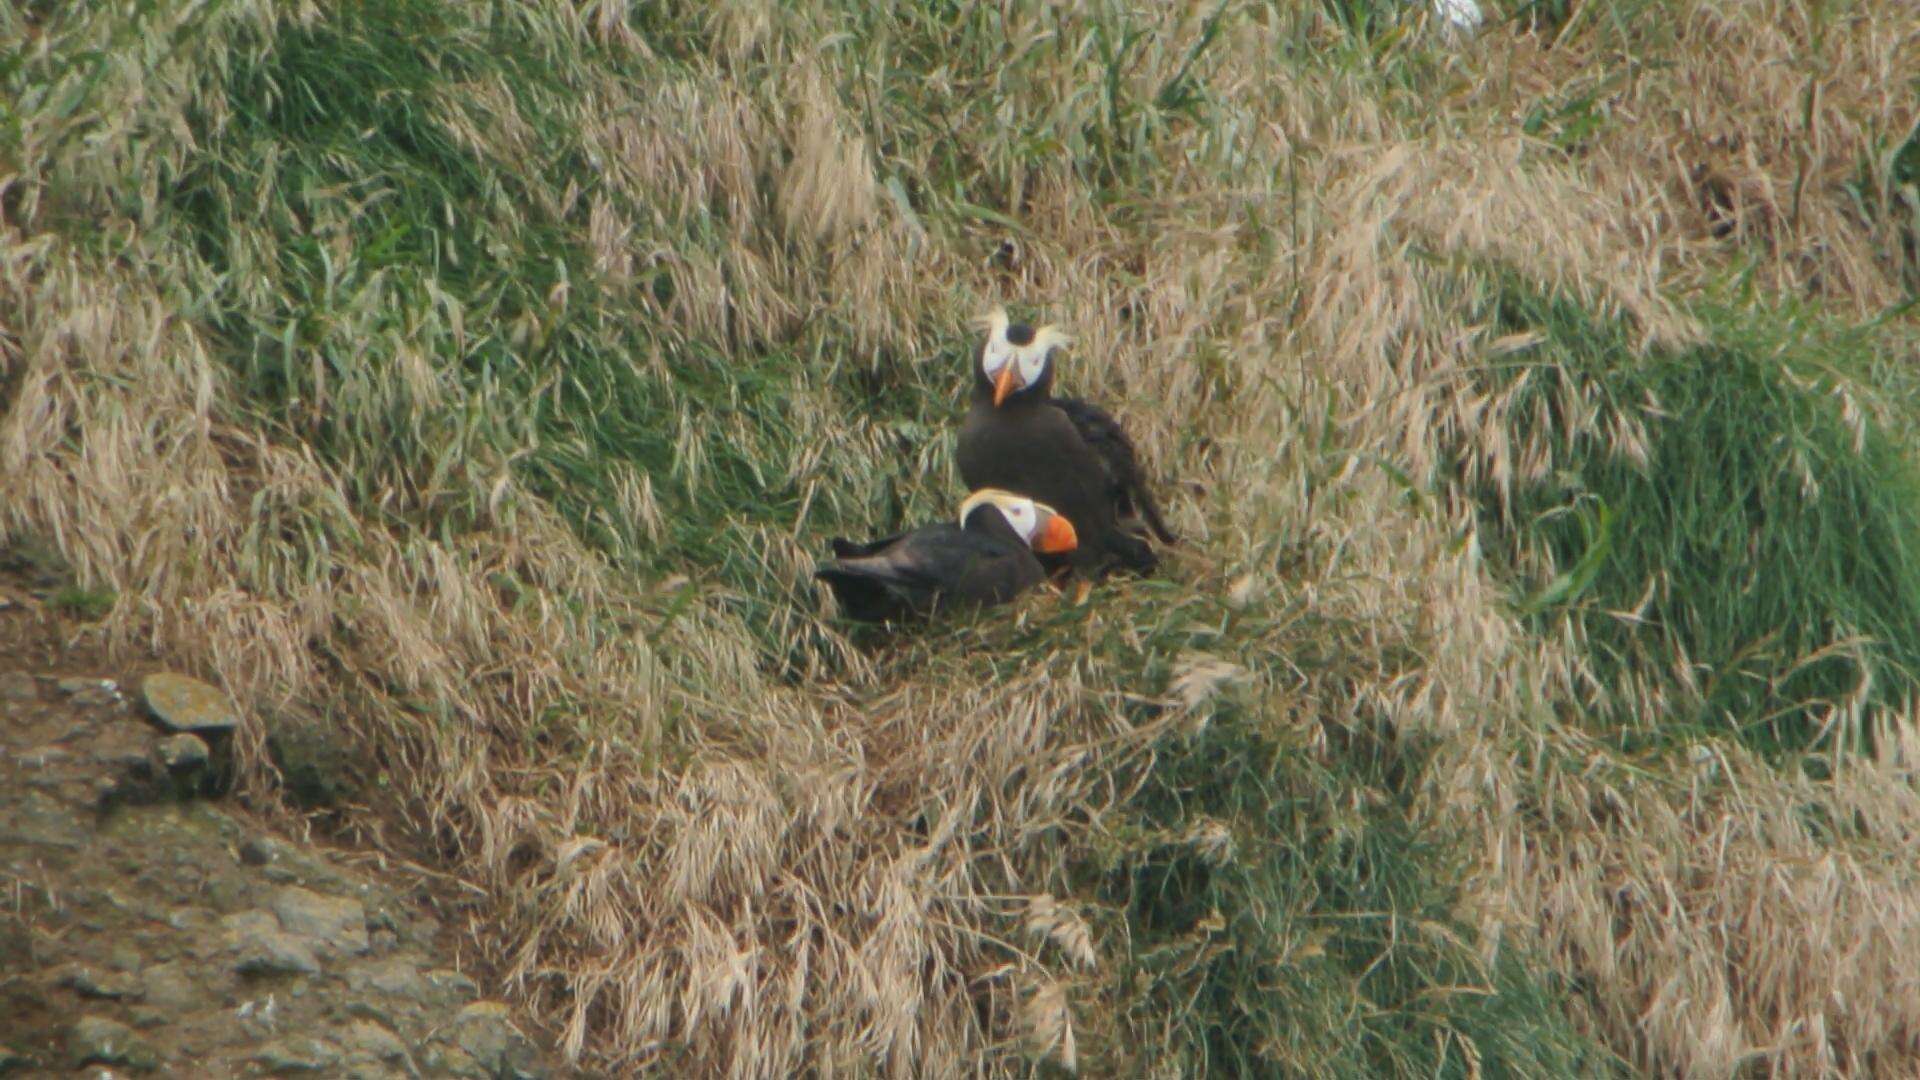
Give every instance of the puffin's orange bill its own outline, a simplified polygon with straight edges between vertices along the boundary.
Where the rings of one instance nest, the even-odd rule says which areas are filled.
[[[1076,549],[1078,545],[1077,534],[1070,521],[1065,517],[1056,513],[1048,517],[1034,546],[1035,551],[1045,554],[1060,554],[1070,552]]]
[[[994,383],[994,392],[993,403],[996,408],[1002,405],[1004,401],[1015,389],[1015,382],[1018,377],[1017,364],[1014,360],[1009,359],[1002,368]]]

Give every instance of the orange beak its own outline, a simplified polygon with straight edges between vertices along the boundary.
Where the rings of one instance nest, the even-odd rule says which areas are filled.
[[[1048,517],[1034,545],[1034,551],[1045,554],[1062,554],[1075,550],[1078,545],[1077,534],[1070,521],[1065,517],[1056,513]]]
[[[1015,382],[1018,378],[1017,363],[1009,359],[994,382],[994,392],[993,403],[996,408],[1001,406],[1005,399],[1016,389]]]

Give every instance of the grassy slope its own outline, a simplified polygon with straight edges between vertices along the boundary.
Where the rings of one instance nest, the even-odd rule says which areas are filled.
[[[1905,727],[1920,595],[1897,552],[1914,541],[1906,397],[1912,317],[1877,320],[1915,285],[1912,26],[1894,0],[1848,5],[1540,5],[1459,48],[1373,5],[1200,5],[1173,22],[1123,5],[909,7],[346,4],[323,15],[261,3],[0,12],[5,98],[4,461],[8,532],[46,534],[117,603],[102,633],[151,642],[220,677],[257,710],[244,738],[254,790],[269,789],[275,730],[337,727],[375,774],[336,826],[434,862],[477,886],[476,934],[534,1011],[592,1060],[764,1071],[1022,1070],[1033,1053],[1095,1072],[1545,1075],[1624,1062],[1717,1072],[1744,1062],[1902,1070],[1920,1003],[1888,991],[1920,931],[1903,840],[1920,828]],[[1077,331],[1066,381],[1119,407],[1162,474],[1183,547],[1164,581],[1111,585],[1077,611],[1049,601],[895,640],[846,635],[805,581],[823,538],[943,515],[959,493],[949,460],[973,313],[998,300]],[[1604,504],[1612,531],[1576,524]]]

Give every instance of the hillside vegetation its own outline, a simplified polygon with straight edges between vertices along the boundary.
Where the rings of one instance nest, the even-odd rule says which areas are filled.
[[[1920,378],[1920,27],[1908,0],[1504,1],[1470,39],[1397,2],[717,3],[158,2],[0,5],[0,538],[52,544],[103,597],[98,635],[218,679],[246,705],[241,794],[456,882],[504,988],[586,1065],[678,1075],[1021,1075],[1066,1067],[1097,1076],[1911,1075],[1920,1065],[1920,787],[1920,464],[1913,435]],[[899,634],[849,630],[808,577],[827,540],[947,517],[963,494],[951,459],[978,314],[996,303],[1075,333],[1060,379],[1129,423],[1183,542],[1160,574]],[[291,748],[319,742],[354,768],[315,784]]]

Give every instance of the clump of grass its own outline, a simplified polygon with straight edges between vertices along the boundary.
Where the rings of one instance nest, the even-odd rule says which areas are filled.
[[[49,599],[49,604],[53,609],[86,621],[96,621],[103,618],[112,611],[116,600],[116,594],[110,589],[88,589],[74,585],[66,585],[57,590]]]
[[[1261,604],[1224,621],[1232,632],[1174,660],[1168,700],[1178,716],[1149,747],[1127,797],[1102,815],[1095,851],[1074,866],[1089,893],[1123,920],[1126,948],[1111,976],[1117,1010],[1133,1036],[1101,1038],[1100,1073],[1138,1075],[1171,1066],[1188,1075],[1309,1075],[1330,1077],[1607,1075],[1615,1066],[1610,1054],[1570,1026],[1564,996],[1570,991],[1513,945],[1487,952],[1463,916],[1464,841],[1422,796],[1433,780],[1434,735],[1399,729],[1391,712],[1340,698],[1337,688],[1421,677],[1418,647],[1365,640],[1380,629]],[[1273,655],[1287,655],[1287,667],[1327,694],[1276,685]],[[1160,1032],[1148,1050],[1139,1037]]]
[[[1624,331],[1568,298],[1546,295],[1506,278],[1496,289],[1486,317],[1518,350],[1490,362],[1481,380],[1511,410],[1518,463],[1510,484],[1480,486],[1491,547],[1543,590],[1530,618],[1543,633],[1565,622],[1589,655],[1592,696],[1629,706],[1614,716],[1656,715],[1665,738],[1693,729],[1734,730],[1764,746],[1796,749],[1828,735],[1847,748],[1861,745],[1864,712],[1899,705],[1913,694],[1920,671],[1920,471],[1865,403],[1856,379],[1866,368],[1874,340],[1857,333],[1823,335],[1750,311],[1709,312],[1710,341],[1694,348],[1639,354]],[[1653,687],[1669,708],[1645,713],[1633,688]]]

